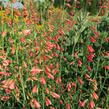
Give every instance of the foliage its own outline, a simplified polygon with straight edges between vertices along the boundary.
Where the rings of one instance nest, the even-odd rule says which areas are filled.
[[[51,1],[47,0],[47,2],[40,2],[36,3],[31,1],[29,6],[25,6],[22,10],[10,8],[8,7],[4,9],[1,6],[0,15],[0,78],[0,104],[1,108],[5,108],[32,109],[36,108],[45,109],[82,109],[80,108],[89,109],[109,109],[109,45],[109,14],[108,12],[109,8],[107,0],[102,6],[105,11],[106,12],[102,13],[102,8],[100,10],[96,9],[96,5],[95,5],[98,1],[93,2],[93,11],[91,15],[87,10],[91,8],[82,0],[80,2],[76,1],[71,2],[70,0],[63,0],[64,3],[58,7],[55,1]],[[77,7],[82,5],[87,6],[84,8]]]

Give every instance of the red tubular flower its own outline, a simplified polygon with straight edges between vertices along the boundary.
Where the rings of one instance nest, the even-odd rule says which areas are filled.
[[[90,101],[89,106],[90,109],[92,109],[96,106],[95,105],[94,101]]]
[[[67,85],[67,89],[69,92],[72,88],[72,87],[71,83],[68,83]]]
[[[79,58],[78,60],[78,66],[81,67],[82,66],[82,62]]]
[[[36,85],[35,85],[32,90],[32,93],[38,93],[38,89]]]
[[[93,62],[93,59],[95,55],[96,54],[92,53],[88,55],[87,58],[88,62]]]
[[[108,37],[104,40],[107,42],[109,42],[109,37]]]
[[[44,85],[46,84],[46,81],[44,77],[41,77],[40,79],[40,83]]]
[[[87,48],[90,53],[96,52],[95,51],[91,45],[88,45]]]
[[[90,36],[90,41],[93,43],[97,42],[96,41],[96,39],[92,36]]]
[[[54,92],[51,92],[52,97],[58,99],[60,98],[60,95]]]
[[[63,102],[63,101],[61,100],[59,101],[62,106]]]
[[[42,72],[43,70],[39,68],[35,67],[33,67],[31,71],[31,73],[33,76]]]
[[[47,96],[45,99],[46,106],[48,106],[52,104],[49,98]]]
[[[93,98],[97,100],[98,100],[99,97],[98,96],[95,91],[94,93],[93,91],[92,96]]]
[[[79,101],[79,106],[81,107],[85,107],[85,101]]]
[[[68,3],[65,5],[69,8],[73,7]]]
[[[105,71],[106,70],[109,70],[109,66],[104,66]]]
[[[10,97],[8,96],[2,96],[1,99],[2,101],[6,101],[9,100]]]
[[[71,109],[71,107],[69,103],[66,103],[66,109]]]
[[[78,77],[78,81],[82,86],[84,83],[80,77]]]
[[[41,106],[39,102],[35,99],[32,99],[30,103],[31,105],[31,107],[38,108],[42,107]]]
[[[89,72],[93,70],[92,69],[90,66],[87,66],[87,69]]]

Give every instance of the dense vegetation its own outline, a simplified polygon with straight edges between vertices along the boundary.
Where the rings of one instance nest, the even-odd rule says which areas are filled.
[[[23,9],[17,9],[10,7],[4,8],[1,4],[0,11],[0,109],[37,109],[35,108],[44,109],[109,109],[109,1],[107,0],[54,0],[47,0],[29,1],[23,0],[24,5]],[[15,2],[11,0],[10,3]]]

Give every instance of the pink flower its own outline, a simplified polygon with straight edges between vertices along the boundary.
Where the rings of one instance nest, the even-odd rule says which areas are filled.
[[[6,94],[10,94],[11,92],[11,90],[9,89],[5,89]]]
[[[61,77],[59,77],[56,79],[56,83],[61,83]]]
[[[82,86],[84,83],[80,77],[78,77],[78,81]]]
[[[46,81],[44,77],[41,77],[40,79],[40,83],[44,85],[46,84]]]
[[[63,102],[63,101],[61,100],[59,101],[62,106]]]
[[[4,37],[5,37],[7,33],[8,32],[4,31],[0,34]]]
[[[15,88],[15,81],[13,80],[10,82],[9,89],[11,89],[11,90]]]
[[[81,107],[85,107],[85,101],[79,101],[79,106]]]
[[[26,35],[30,35],[31,34],[31,30],[29,29],[25,30],[24,31],[23,29],[22,34]]]
[[[39,102],[35,99],[32,99],[30,103],[31,105],[31,107],[36,108],[40,108],[41,106]]]
[[[73,7],[68,3],[65,5],[69,8]]]
[[[60,95],[54,92],[51,92],[52,97],[58,99],[60,98]]]
[[[93,70],[92,69],[90,66],[87,66],[87,68],[89,72]]]
[[[10,97],[8,96],[3,96],[2,95],[1,100],[5,101],[9,100]]]
[[[92,53],[88,55],[87,58],[88,62],[93,62],[93,57],[94,59],[95,54]]]
[[[74,55],[74,56],[77,60],[78,56],[78,52],[75,52]]]
[[[93,43],[97,42],[96,41],[96,39],[92,36],[90,36],[90,41]]]
[[[109,66],[104,66],[105,71],[106,70],[109,70]]]
[[[79,58],[78,60],[78,66],[81,67],[82,66],[82,62]]]
[[[1,75],[10,76],[10,73],[6,72],[0,72],[0,77]]]
[[[71,83],[68,83],[67,85],[67,89],[69,92],[72,88],[72,87]]]
[[[58,29],[58,33],[61,35],[64,35],[65,34],[63,30],[61,29],[59,31]]]
[[[91,45],[88,45],[87,48],[90,53],[96,52],[95,51]]]
[[[90,109],[92,109],[96,106],[95,105],[94,101],[90,101],[89,106]]]
[[[92,94],[92,95],[94,99],[98,100],[99,97],[98,96],[94,91]]]
[[[71,109],[71,107],[69,103],[66,103],[66,109]]]
[[[45,100],[46,106],[48,106],[52,104],[49,98],[46,97]]]
[[[35,85],[32,90],[33,93],[38,93],[38,89],[36,85]]]
[[[43,71],[43,70],[39,68],[33,67],[31,71],[32,75],[35,76],[33,75],[38,74]]]

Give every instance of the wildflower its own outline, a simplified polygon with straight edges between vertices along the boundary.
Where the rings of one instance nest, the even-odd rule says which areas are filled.
[[[48,66],[46,66],[45,71],[46,75],[47,73],[48,78],[53,79],[54,79],[54,77],[50,72],[50,68],[49,70]]]
[[[78,52],[74,52],[74,56],[77,60],[78,56]]]
[[[11,90],[15,88],[15,81],[11,79],[7,79],[9,80],[6,80],[2,82],[3,84],[2,88],[3,86],[3,88],[7,88]]]
[[[71,109],[71,107],[69,103],[66,103],[66,109]]]
[[[59,101],[62,106],[63,102],[63,101],[61,100]]]
[[[72,21],[70,19],[66,19],[66,21],[68,25],[72,25]]]
[[[104,41],[109,42],[109,37],[108,37],[104,39],[106,40]]]
[[[70,15],[73,16],[74,16],[74,12],[70,12]]]
[[[85,107],[85,101],[79,101],[79,106],[81,107]]]
[[[11,82],[10,80],[9,89],[11,89],[11,90],[15,88],[15,81],[13,79]]]
[[[0,72],[0,75],[10,76],[10,73],[6,72]]]
[[[60,95],[54,92],[51,92],[52,97],[58,99],[60,98]]]
[[[41,106],[39,102],[35,99],[32,99],[30,103],[31,107],[36,108],[40,108]]]
[[[78,81],[82,86],[84,83],[80,77],[78,77]]]
[[[87,58],[88,62],[93,62],[93,59],[95,55],[96,54],[92,53],[88,55]]]
[[[20,37],[20,42],[25,43],[26,41],[26,39],[22,37],[21,39]]]
[[[98,96],[95,91],[94,93],[93,91],[92,96],[94,99],[98,100]]]
[[[22,34],[26,35],[30,35],[31,33],[31,29],[26,29],[28,30],[24,30],[23,29]]]
[[[59,77],[56,79],[56,83],[61,83],[61,77]]]
[[[67,86],[67,90],[70,91],[72,87],[71,83],[68,83]]]
[[[46,73],[48,77],[48,78],[53,79],[54,79],[54,76],[50,73]]]
[[[99,32],[95,31],[94,30],[94,34],[96,39],[100,36]]]
[[[106,70],[109,70],[109,66],[104,66],[105,71]]]
[[[98,89],[97,85],[98,86],[96,79],[95,78],[92,82],[94,92],[95,91],[99,90]]]
[[[45,89],[47,94],[51,93],[50,92],[48,88]]]
[[[48,106],[52,104],[49,98],[47,96],[45,99],[46,106]]]
[[[2,96],[1,99],[2,101],[6,101],[9,100],[10,97],[8,96]]]
[[[68,3],[65,5],[69,8],[73,7]]]
[[[92,36],[90,36],[90,41],[93,43],[97,42],[96,41],[96,39]]]
[[[92,109],[96,106],[95,105],[94,101],[90,101],[89,106],[90,109]]]
[[[72,82],[71,84],[73,88],[74,86],[76,89],[76,83]]]
[[[7,65],[8,67],[11,62],[11,60],[4,60],[3,62],[3,66],[7,67]]]
[[[4,31],[1,33],[2,37],[5,37],[7,33],[8,32]]]
[[[78,60],[78,66],[81,67],[82,66],[82,62],[79,58]]]
[[[9,89],[5,89],[6,94],[10,94],[11,92],[11,90]]]
[[[89,72],[93,70],[92,69],[90,66],[87,66],[87,69]]]
[[[56,109],[54,107],[50,106],[50,109]]]
[[[46,83],[46,81],[44,77],[41,77],[40,79],[40,83],[43,85],[47,84]]]
[[[87,48],[90,53],[96,52],[95,51],[90,44],[89,46],[88,44]]]
[[[61,29],[57,31],[59,32],[58,33],[61,35],[65,35],[64,31]]]
[[[104,51],[103,56],[105,56],[109,57],[109,52],[105,52]]]
[[[32,90],[32,93],[38,93],[38,89],[36,85],[35,85]]]
[[[33,67],[31,71],[32,75],[38,74],[43,71],[43,70],[39,68]]]

